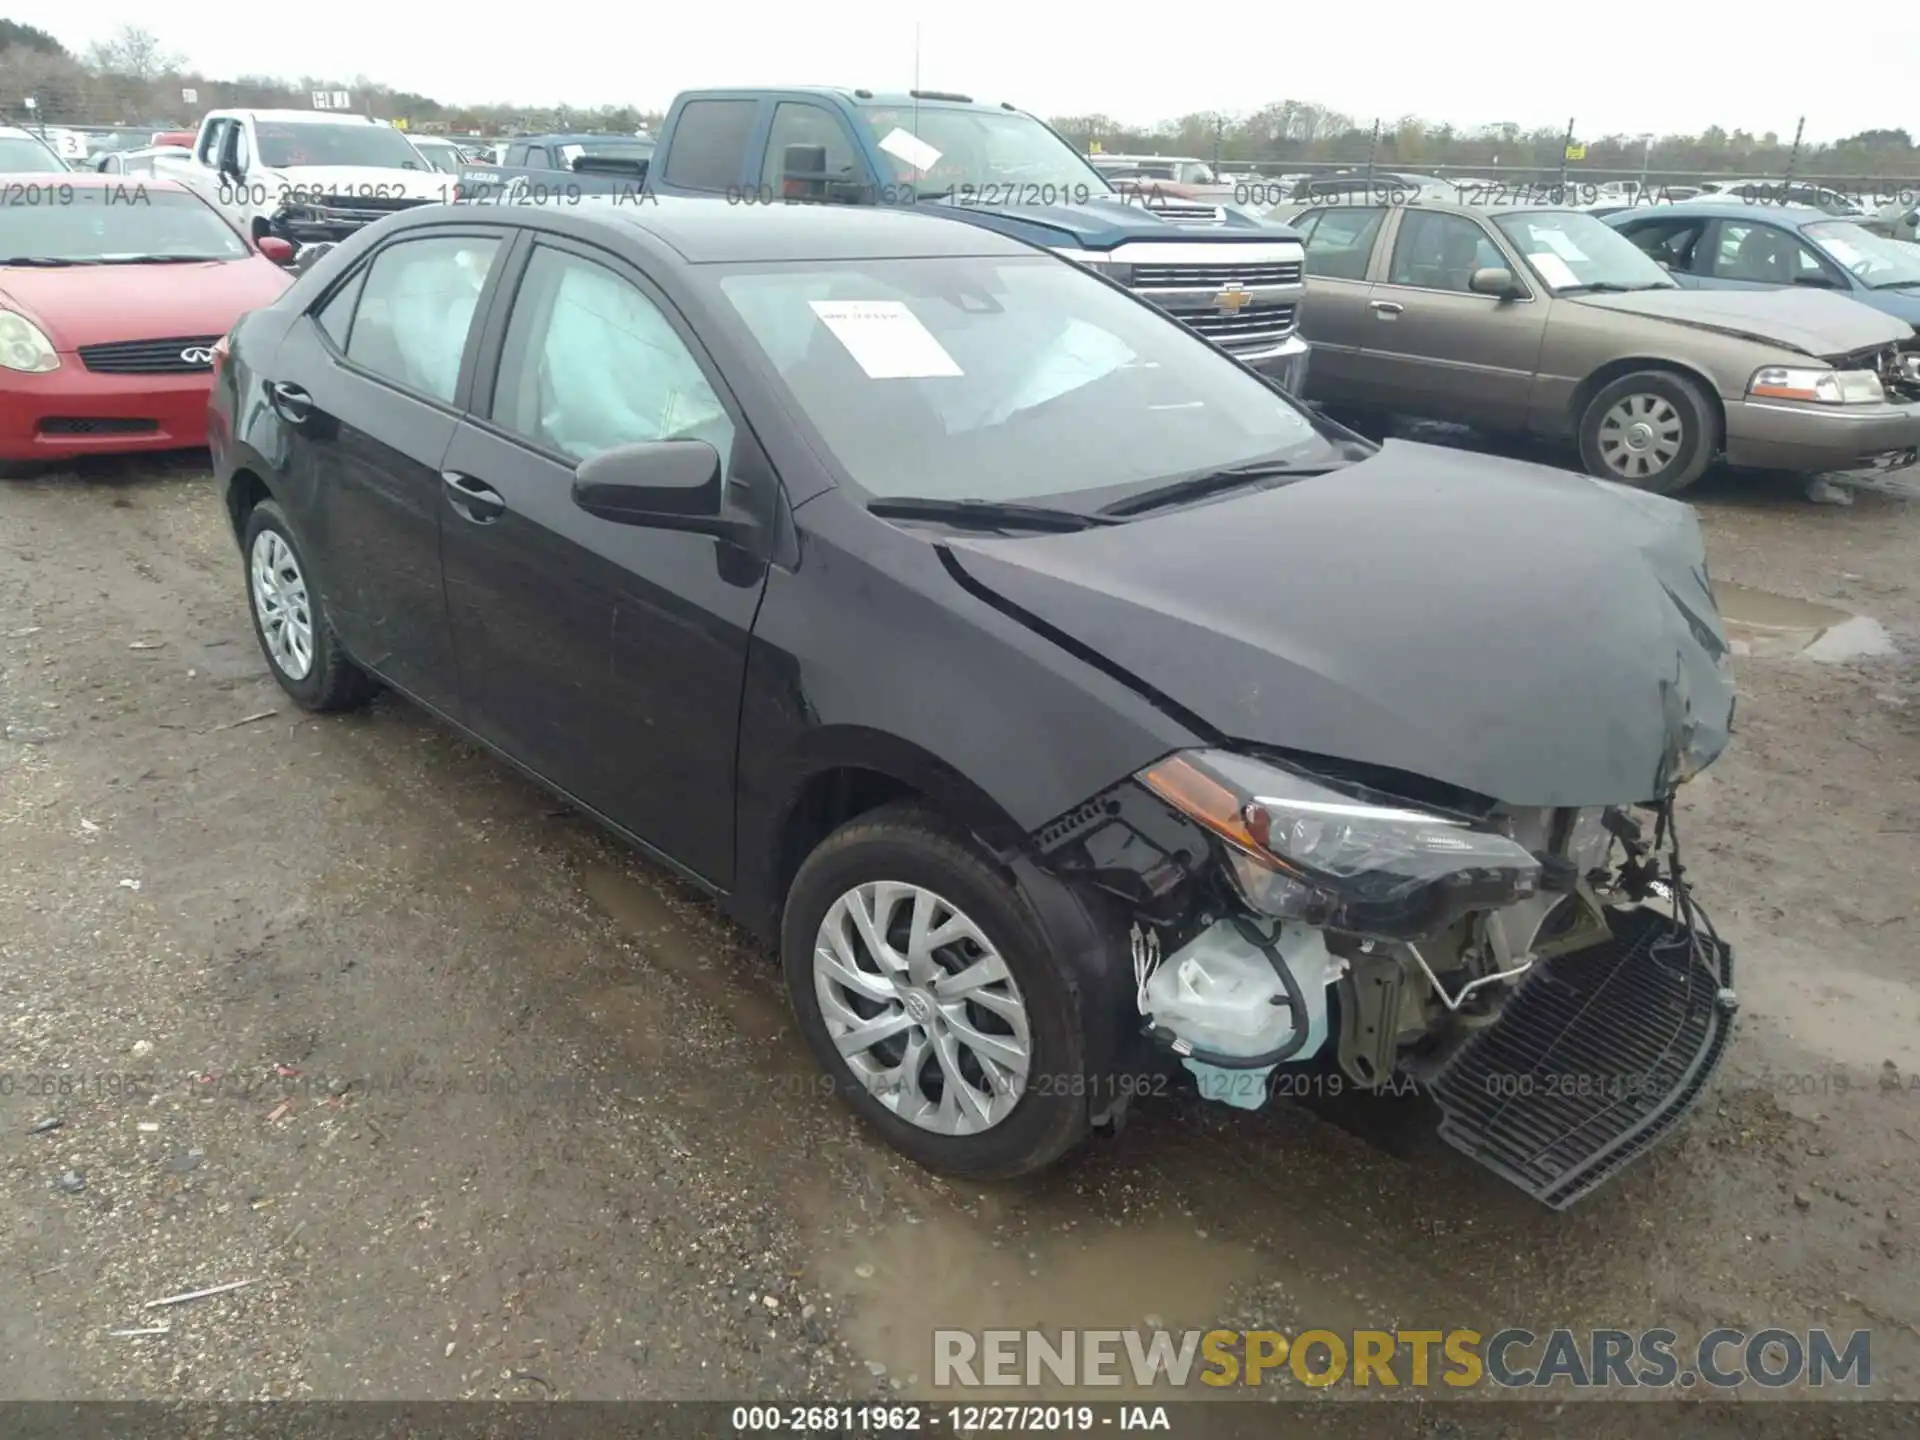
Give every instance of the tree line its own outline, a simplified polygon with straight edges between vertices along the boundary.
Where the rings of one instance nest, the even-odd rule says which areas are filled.
[[[192,68],[145,28],[129,27],[75,56],[44,30],[0,19],[0,114],[6,121],[189,128],[210,107],[309,107],[313,91],[348,91],[355,111],[445,133],[494,135],[576,129],[627,133],[659,124],[661,112],[634,105],[544,109],[508,104],[449,106],[424,95],[375,84],[366,77],[209,77]],[[1468,127],[1406,115],[1393,120],[1358,117],[1312,102],[1280,100],[1246,115],[1204,111],[1146,127],[1102,114],[1052,117],[1051,124],[1082,150],[1190,155],[1231,168],[1274,170],[1329,165],[1448,171],[1556,171],[1562,166],[1566,129],[1502,123]],[[1920,174],[1920,151],[1905,128],[1872,129],[1831,143],[1793,145],[1797,116],[1782,114],[1775,130],[1709,128],[1697,135],[1587,135],[1573,129],[1585,157],[1567,165],[1574,174],[1618,173],[1779,175],[1791,164],[1796,176],[1899,179]],[[38,104],[31,112],[21,103],[30,95]]]

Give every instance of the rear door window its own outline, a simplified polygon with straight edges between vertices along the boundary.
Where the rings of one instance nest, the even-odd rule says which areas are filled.
[[[436,236],[395,242],[374,258],[362,286],[345,352],[349,360],[401,386],[446,403],[453,401],[473,315],[499,241],[480,236]]]
[[[757,119],[759,102],[751,99],[692,100],[684,105],[673,130],[664,178],[668,186],[695,191],[724,192],[740,185],[745,167],[746,153]]]
[[[1385,207],[1332,207],[1318,212],[1319,217],[1306,244],[1306,272],[1312,276],[1359,281],[1365,279],[1371,255],[1386,213]]]

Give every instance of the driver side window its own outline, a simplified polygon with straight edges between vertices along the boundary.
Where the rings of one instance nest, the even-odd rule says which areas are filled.
[[[1792,285],[1825,278],[1825,269],[1808,248],[1781,228],[1764,223],[1722,221],[1708,271],[1716,278],[1769,284]]]
[[[1388,283],[1418,288],[1468,293],[1474,271],[1484,268],[1508,268],[1510,264],[1479,223],[1460,215],[1437,211],[1410,209],[1404,215],[1394,245]]]
[[[251,162],[250,146],[246,126],[237,122],[233,128],[232,157],[233,166],[238,173],[245,175],[249,170]]]
[[[601,264],[542,245],[535,248],[519,286],[507,330],[491,408],[494,423],[536,445],[579,462],[610,449],[648,441],[700,438],[715,446],[725,467],[733,449],[734,427],[697,361],[663,313],[641,289]]]

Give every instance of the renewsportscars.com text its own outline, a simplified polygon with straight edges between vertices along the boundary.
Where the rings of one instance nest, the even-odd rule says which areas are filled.
[[[1296,1382],[1316,1389],[1342,1384],[1363,1388],[1390,1387],[1613,1388],[1868,1387],[1872,1382],[1870,1332],[1713,1329],[1688,1342],[1668,1328],[1529,1331],[1510,1327],[1487,1333],[1463,1328],[1448,1330],[1305,1330],[1292,1334],[1275,1330],[1065,1330],[1053,1332],[1008,1330],[934,1331],[933,1384],[939,1388],[1072,1386],[1231,1387]]]

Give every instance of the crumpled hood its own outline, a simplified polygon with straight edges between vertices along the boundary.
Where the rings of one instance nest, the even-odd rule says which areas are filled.
[[[411,198],[441,201],[450,191],[455,178],[433,170],[412,171],[396,167],[357,166],[288,166],[271,171],[299,194],[340,195],[348,198],[363,197]]]
[[[1688,505],[1546,467],[1392,440],[1377,455],[1333,474],[1120,525],[1046,537],[957,537],[947,542],[956,563],[981,587],[1102,656],[1195,715],[1221,738],[1407,771],[1517,806],[1593,806],[1654,801],[1725,749],[1735,700],[1726,640],[1709,590],[1698,520]]]
[[[1913,338],[1913,325],[1839,294],[1818,290],[1700,290],[1676,289],[1566,297],[1572,303],[1664,319],[1784,347],[1824,359]]]

